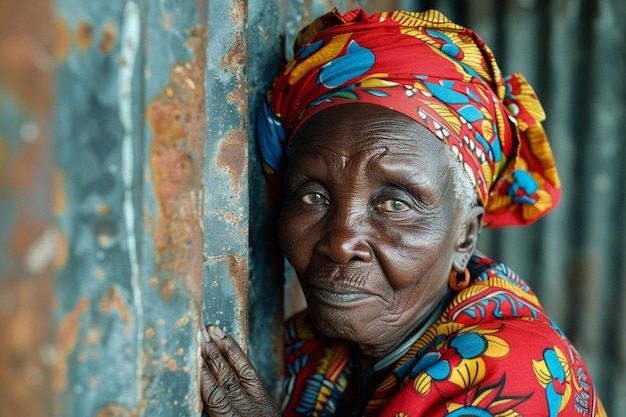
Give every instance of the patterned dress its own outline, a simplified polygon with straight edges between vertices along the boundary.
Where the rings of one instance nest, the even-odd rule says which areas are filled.
[[[401,358],[390,367],[385,378],[366,402],[362,415],[394,417],[477,416],[532,416],[606,416],[605,412],[596,394],[588,371],[579,355],[558,327],[546,314],[529,286],[503,264],[497,264],[487,257],[474,256],[469,266],[475,281],[451,300],[440,317],[418,338]],[[322,337],[312,326],[305,311],[294,316],[287,323],[283,416],[334,416],[347,384],[351,383],[353,346],[346,342]]]

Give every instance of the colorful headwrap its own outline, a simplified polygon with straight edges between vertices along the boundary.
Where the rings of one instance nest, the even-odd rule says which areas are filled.
[[[540,122],[546,118],[533,89],[519,73],[504,79],[490,50],[474,32],[450,21],[440,12],[433,10],[421,13],[398,11],[369,16],[361,9],[342,15],[335,9],[312,23],[300,32],[295,43],[295,56],[277,78],[259,117],[258,135],[265,171],[270,181],[278,184],[286,166],[289,145],[297,129],[314,114],[332,106],[353,102],[373,103],[392,109],[408,116],[426,127],[449,146],[462,164],[476,188],[480,200],[486,210],[484,224],[489,227],[527,224],[535,221],[557,205],[560,198],[560,184],[550,147]]]

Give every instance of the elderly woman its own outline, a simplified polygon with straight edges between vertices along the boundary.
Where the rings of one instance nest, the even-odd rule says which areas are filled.
[[[400,11],[369,16],[359,9],[343,15],[335,10],[309,25],[298,36],[295,56],[278,78],[260,117],[259,138],[269,180],[281,187],[284,197],[277,231],[283,251],[296,272],[309,308],[287,321],[283,410],[276,409],[242,350],[216,326],[207,326],[202,346],[201,387],[205,411],[211,416],[309,416],[604,416],[584,362],[557,326],[547,317],[535,295],[515,273],[476,251],[480,228],[527,224],[541,217],[559,202],[560,186],[553,159],[542,125],[543,111],[530,85],[518,74],[504,79],[487,45],[472,31],[451,22],[437,11],[414,13]]]

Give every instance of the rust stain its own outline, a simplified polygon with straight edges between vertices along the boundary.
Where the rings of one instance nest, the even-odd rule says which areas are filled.
[[[1,2],[0,11],[0,82],[8,89],[19,104],[45,118],[52,102],[52,97],[54,61],[52,55],[53,48],[52,25],[51,17],[53,8],[53,2],[49,0],[35,0],[29,1],[5,0]]]
[[[89,309],[90,305],[89,300],[85,298],[81,298],[73,310],[67,313],[58,325],[55,336],[56,359],[53,371],[53,378],[52,385],[55,391],[64,391],[67,387],[68,358],[76,346],[78,339],[80,328],[80,321],[83,314]]]
[[[66,263],[68,258],[69,250],[69,245],[68,240],[66,235],[59,230],[57,233],[57,245],[55,257],[53,258],[51,266],[54,271],[60,270]]]
[[[85,338],[87,343],[90,345],[96,345],[100,342],[102,338],[102,334],[100,330],[100,329],[97,328],[92,326],[87,330],[86,336]]]
[[[11,252],[15,258],[23,261],[32,245],[36,243],[41,237],[43,235],[47,225],[44,220],[38,220],[24,210],[19,212],[17,220],[14,226],[12,235],[10,236],[9,245]]]
[[[1,239],[8,249],[26,255],[41,238],[41,233],[52,226],[49,196],[52,160],[50,148],[51,128],[49,124],[54,81],[53,32],[52,12],[54,6],[52,0],[5,0],[0,3],[0,83],[6,97],[31,119],[28,124],[20,128],[19,137],[0,137],[0,193],[15,205],[17,216],[2,220],[4,225],[12,228],[12,236]],[[51,395],[51,379],[49,357],[42,355],[50,341],[54,282],[50,268],[30,270],[21,262],[3,266],[0,276],[0,333],[2,340],[0,347],[0,415],[41,417],[50,415]],[[14,155],[6,140],[17,140],[20,149]]]
[[[247,1],[234,1],[231,10],[231,19],[237,26],[245,25],[248,14],[247,5]]]
[[[231,9],[231,19],[237,29],[235,35],[235,39],[233,43],[229,48],[228,53],[221,58],[220,65],[223,70],[227,70],[233,75],[241,75],[243,69],[247,63],[247,48],[244,40],[243,31],[246,25],[247,15],[247,2],[243,1],[235,1]]]
[[[120,404],[114,403],[110,403],[112,404],[108,404],[96,412],[95,417],[137,417],[140,413],[136,410],[129,410],[124,406]]]
[[[61,61],[65,60],[69,52],[71,44],[71,37],[69,28],[65,19],[59,17],[55,20],[53,30],[54,34],[53,55],[57,61]]]
[[[106,22],[103,26],[102,33],[102,37],[99,44],[99,50],[104,54],[110,53],[114,46],[117,39],[117,28],[113,22]]]
[[[173,18],[171,13],[167,12],[164,12],[162,16],[162,22],[163,28],[167,30],[171,29],[171,28],[173,24]]]
[[[186,326],[190,323],[190,318],[187,314],[180,319],[174,322],[174,327],[177,329]]]
[[[77,45],[80,51],[85,51],[91,46],[93,39],[94,32],[93,28],[88,22],[80,21],[76,28],[76,37]]]
[[[120,315],[121,319],[124,324],[129,324],[131,320],[129,307],[127,302],[122,296],[118,287],[114,286],[110,287],[101,300],[99,306],[101,312],[105,314],[110,314],[116,309]]]
[[[243,117],[247,119],[248,107],[248,94],[247,87],[245,83],[241,83],[238,89],[228,94],[227,98],[229,102],[237,104],[239,114]]]
[[[247,142],[248,140],[246,131],[232,130],[227,133],[226,137],[220,144],[218,153],[216,157],[216,162],[218,166],[227,172],[233,189],[238,196],[241,192],[241,186],[247,179],[247,163],[248,159],[247,148]]]
[[[0,334],[2,334],[2,344],[0,348],[0,415],[7,415],[41,417],[49,415],[46,409],[50,384],[47,366],[40,352],[46,341],[50,326],[50,300],[53,289],[53,282],[45,277],[29,277],[29,279],[21,279],[14,276],[4,276],[0,286]],[[33,395],[37,395],[38,401],[33,401]]]
[[[248,298],[248,270],[247,259],[244,255],[236,259],[234,256],[224,256],[228,266],[228,276],[235,292],[236,300],[236,304],[240,309],[239,313],[240,319],[238,323],[240,327],[240,333],[243,340],[241,345],[243,350],[247,353],[248,342],[247,338],[248,332],[247,302]]]
[[[95,269],[94,274],[96,280],[101,281],[106,277],[106,275],[105,271],[101,268],[100,269],[99,267]]]
[[[150,339],[154,338],[154,337],[156,333],[154,328],[152,327],[150,327],[146,329],[144,335],[145,333],[146,338]]]
[[[201,294],[202,258],[203,237],[201,227],[203,168],[204,163],[205,123],[204,70],[205,64],[207,31],[205,27],[193,27],[186,45],[195,52],[190,62],[178,63],[170,71],[170,81],[147,107],[146,118],[151,128],[152,138],[150,161],[152,181],[157,199],[159,214],[154,234],[159,269],[170,276],[164,279],[160,288],[162,297],[168,301],[180,285],[172,277],[183,277],[185,286],[192,295]],[[200,297],[196,297],[195,301],[199,312]]]
[[[160,289],[160,292],[162,297],[165,301],[169,301],[175,293],[176,291],[176,284],[175,280],[170,277],[168,277],[164,279]]]
[[[66,210],[67,204],[67,197],[65,191],[65,176],[62,170],[55,168],[52,173],[52,210],[53,214],[58,215],[62,214]]]
[[[36,141],[22,144],[19,153],[12,155],[9,167],[9,181],[15,188],[23,190],[29,190],[34,188],[40,180],[41,170],[39,169],[45,162],[48,150],[47,145],[44,141],[36,140]]]
[[[241,29],[238,29],[235,34],[235,41],[230,47],[227,53],[220,59],[220,69],[229,71],[233,76],[237,76],[241,75],[243,69],[247,63],[247,48],[244,42]]]
[[[96,213],[99,215],[103,215],[110,214],[111,212],[111,210],[109,206],[105,204],[98,204],[96,208]]]

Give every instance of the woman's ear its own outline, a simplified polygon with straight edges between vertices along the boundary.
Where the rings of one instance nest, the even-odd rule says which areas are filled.
[[[459,226],[458,237],[453,258],[453,270],[462,274],[476,248],[478,237],[482,228],[482,221],[485,211],[483,207],[477,204],[467,211],[464,219]]]

